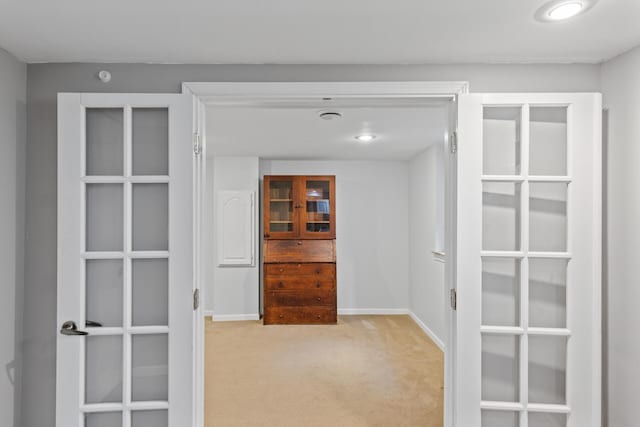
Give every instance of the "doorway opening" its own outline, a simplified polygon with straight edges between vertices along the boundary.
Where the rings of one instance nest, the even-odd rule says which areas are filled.
[[[246,321],[258,323],[263,311],[262,247],[264,239],[262,184],[265,175],[334,175],[336,180],[336,222],[338,327],[359,315],[389,316],[404,315],[423,338],[444,354],[440,374],[445,391],[441,391],[440,425],[450,425],[451,403],[451,332],[450,289],[454,288],[452,278],[452,262],[446,256],[454,237],[450,233],[455,216],[451,183],[455,165],[451,150],[455,120],[455,93],[427,93],[422,96],[361,94],[346,96],[322,96],[314,95],[258,97],[208,96],[198,84],[185,84],[185,88],[199,94],[205,105],[200,105],[199,126],[206,160],[202,166],[201,255],[200,289],[203,303],[196,333],[198,365],[196,399],[200,420],[217,415],[204,410],[210,384],[205,385],[206,329],[231,327],[215,321]],[[246,191],[254,194],[254,209],[251,215],[250,261],[244,265],[225,265],[220,254],[220,194],[228,191]],[[315,326],[303,326],[305,335],[313,335]],[[357,318],[365,325],[376,327],[369,318]],[[358,140],[361,135],[372,135],[371,141]],[[214,322],[200,320],[211,315]],[[457,90],[467,90],[462,84]]]

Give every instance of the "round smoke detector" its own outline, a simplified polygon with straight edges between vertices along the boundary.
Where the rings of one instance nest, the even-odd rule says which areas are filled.
[[[337,120],[342,118],[342,114],[338,112],[334,111],[321,111],[317,114],[321,119],[330,121],[331,120]]]

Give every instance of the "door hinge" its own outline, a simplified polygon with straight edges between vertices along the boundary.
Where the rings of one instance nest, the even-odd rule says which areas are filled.
[[[450,303],[452,310],[457,310],[457,294],[456,289],[450,289]]]
[[[454,154],[457,153],[458,147],[458,136],[457,131],[453,131],[450,137],[450,152]]]
[[[194,311],[198,309],[200,305],[200,300],[199,289],[195,289],[193,292],[193,309]]]
[[[193,146],[194,154],[196,155],[200,155],[202,151],[202,147],[201,138],[199,133],[195,132],[193,135]]]

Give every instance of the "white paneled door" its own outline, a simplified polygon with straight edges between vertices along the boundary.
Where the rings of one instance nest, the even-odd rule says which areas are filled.
[[[135,94],[60,94],[58,100],[58,253],[57,427],[177,427],[192,425],[193,251],[193,194],[192,97],[184,95]]]
[[[460,96],[457,195],[457,329],[455,361],[455,425],[487,427],[595,427],[600,425],[601,247],[601,99],[599,94],[474,94]]]

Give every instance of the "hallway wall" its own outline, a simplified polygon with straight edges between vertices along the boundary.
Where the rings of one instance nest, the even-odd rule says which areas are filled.
[[[604,290],[603,294],[604,316],[605,375],[603,379],[609,427],[632,427],[638,424],[637,404],[640,391],[640,340],[636,329],[640,323],[640,312],[637,307],[640,296],[640,290],[637,265],[640,254],[640,192],[638,188],[640,174],[640,46],[604,64],[602,68],[602,89],[608,126],[604,125],[605,135],[605,197],[602,202],[607,203],[604,217],[605,243]]]
[[[0,323],[0,367],[3,373],[0,377],[0,412],[3,425],[20,427],[20,391],[22,367],[21,361],[24,271],[24,261],[25,169],[26,137],[26,65],[4,50],[0,49],[0,193],[2,200],[0,207]]]

